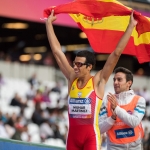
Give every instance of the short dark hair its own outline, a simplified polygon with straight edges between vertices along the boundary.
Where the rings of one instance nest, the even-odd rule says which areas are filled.
[[[94,68],[96,64],[96,60],[95,53],[87,50],[82,50],[84,51],[79,51],[76,55],[76,57],[85,57],[86,58],[86,62],[84,63],[88,64],[90,64],[94,67],[91,68]]]
[[[132,81],[133,84],[133,75],[131,71],[126,68],[122,67],[119,67],[115,69],[114,72],[115,74],[119,72],[121,72],[125,74],[126,76],[126,81]]]

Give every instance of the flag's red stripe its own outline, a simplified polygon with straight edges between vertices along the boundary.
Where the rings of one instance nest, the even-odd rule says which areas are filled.
[[[105,17],[113,15],[118,15],[120,16],[125,15],[129,15],[131,14],[131,10],[130,10],[126,7],[113,2],[105,2],[93,0],[81,0],[79,1],[75,1],[68,3],[60,5],[52,9],[56,10],[55,11],[55,14],[66,13],[78,14],[79,13],[84,14],[82,15],[98,18]],[[52,8],[48,8],[50,11],[47,11],[47,9],[43,10],[47,12],[44,13],[45,17],[49,17],[47,15],[51,14],[50,13]],[[140,15],[140,13],[137,13],[137,15]],[[106,11],[107,10],[109,11]],[[47,13],[49,14],[46,14]]]
[[[124,32],[120,31],[109,30],[105,30],[87,29],[82,29],[86,34],[88,38],[90,44],[93,50],[98,53],[108,53],[112,52],[115,48],[117,44],[122,36]],[[150,61],[150,44],[143,44],[137,45],[139,46],[134,45],[134,41],[133,37],[131,37],[124,51],[123,50],[123,54],[126,54],[136,56],[139,62],[139,63],[148,62]]]
[[[117,44],[122,36],[124,32],[120,31],[106,30],[87,29],[84,29],[84,31],[86,34],[88,38],[90,44],[95,52],[104,53],[109,53],[111,52],[116,48]],[[126,54],[135,55],[136,53],[136,51],[134,43],[133,37],[131,37],[123,53]]]
[[[150,62],[150,44],[141,44],[138,46],[136,46],[136,56],[138,59],[139,63]]]

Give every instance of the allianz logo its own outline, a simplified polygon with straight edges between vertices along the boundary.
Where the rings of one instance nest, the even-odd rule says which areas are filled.
[[[91,99],[90,98],[86,98],[85,101],[86,104],[90,104],[91,103]]]
[[[132,132],[134,131],[130,130],[126,132],[120,131],[122,132],[117,132],[117,135],[132,135],[134,133]]]

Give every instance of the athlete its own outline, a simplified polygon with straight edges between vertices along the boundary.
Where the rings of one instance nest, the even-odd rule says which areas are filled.
[[[106,102],[104,99],[101,109],[99,120],[100,129],[101,133],[102,134],[106,132],[107,134],[107,149],[110,150],[142,150],[143,129],[141,125],[141,121],[145,113],[146,103],[144,98],[140,96],[134,94],[134,91],[130,89],[133,82],[133,77],[132,72],[127,69],[123,67],[117,67],[114,72],[115,74],[113,79],[114,81],[114,86],[115,94],[109,93],[107,97]]]
[[[61,46],[54,32],[52,23],[56,20],[56,15],[55,17],[53,9],[51,13],[46,22],[46,26],[48,38],[53,54],[61,70],[67,79],[68,81],[68,91],[69,95],[68,100],[68,105],[69,125],[67,143],[67,147],[66,145],[67,150],[99,150],[101,145],[100,133],[99,128],[98,121],[98,117],[104,94],[104,89],[109,77],[113,71],[113,70],[117,63],[120,56],[128,42],[133,30],[137,23],[133,16],[133,11],[130,18],[130,22],[124,34],[120,40],[114,51],[111,53],[102,70],[98,71],[93,77],[90,72],[95,64],[95,56],[93,52],[87,51],[82,51],[78,52],[73,63],[73,67],[70,66],[65,55],[61,50]]]

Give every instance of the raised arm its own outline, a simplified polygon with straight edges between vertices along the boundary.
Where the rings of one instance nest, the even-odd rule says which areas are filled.
[[[62,52],[60,43],[59,42],[54,32],[54,31],[52,23],[56,20],[56,16],[54,16],[54,10],[52,10],[51,14],[46,21],[46,26],[47,34],[50,46],[52,50],[54,56],[61,70],[67,79],[70,80],[70,76],[73,71],[73,69],[70,65],[64,53]]]
[[[109,77],[113,71],[120,57],[120,55],[121,55],[129,40],[133,30],[137,23],[138,22],[134,19],[133,14],[133,10],[130,17],[130,20],[127,28],[124,34],[121,38],[119,42],[116,47],[116,48],[109,56],[103,68],[99,77],[100,79],[99,78],[100,82],[99,83],[103,82],[105,85],[107,81],[108,81]]]

